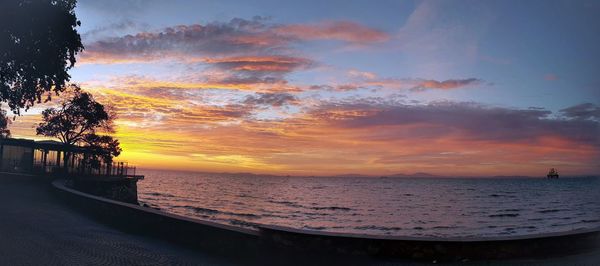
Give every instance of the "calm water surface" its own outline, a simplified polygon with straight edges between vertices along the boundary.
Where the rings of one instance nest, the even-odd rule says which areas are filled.
[[[269,177],[161,171],[143,171],[147,178],[139,183],[139,198],[141,202],[170,213],[249,228],[262,224],[280,225],[303,229],[378,235],[448,237],[522,235],[546,232],[556,232],[600,226],[600,178],[563,178],[556,180],[525,178],[487,179],[454,179],[428,178],[422,179],[346,177]]]

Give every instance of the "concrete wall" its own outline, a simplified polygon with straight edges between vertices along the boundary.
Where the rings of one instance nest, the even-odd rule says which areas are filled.
[[[258,231],[249,230],[170,214],[137,205],[124,203],[87,194],[65,187],[61,180],[52,182],[59,194],[73,205],[101,220],[126,230],[219,252],[231,257],[279,257],[282,264],[294,258],[301,260],[318,256],[322,258],[339,253],[341,258],[359,257],[404,258],[431,261],[451,261],[496,259],[541,258],[571,254],[598,248],[600,241],[600,228],[589,230],[521,237],[504,237],[480,239],[446,239],[374,236],[318,232],[295,229],[277,226],[260,226]],[[340,262],[336,257],[333,262]]]
[[[553,234],[541,234],[533,236],[486,238],[478,239],[449,239],[398,237],[378,237],[362,235],[314,232],[277,226],[261,226],[261,236],[269,241],[301,252],[316,253],[334,253],[374,256],[381,257],[393,257],[408,258],[420,260],[456,261],[469,260],[532,258],[544,258],[552,256],[562,256],[592,250],[599,247],[600,239],[600,228],[589,230],[584,230]]]
[[[75,178],[71,181],[73,188],[94,195],[110,199],[133,204],[138,204],[137,183],[138,179],[127,178],[123,178],[107,180],[99,179],[88,179],[84,178],[80,179]]]
[[[233,257],[251,256],[257,252],[258,233],[257,232],[214,223],[195,220],[180,216],[165,213],[152,209],[133,204],[125,203],[88,194],[64,186],[63,180],[56,180],[52,183],[56,190],[57,194],[63,198],[66,202],[101,221],[127,231],[155,237],[178,243],[201,248]]]

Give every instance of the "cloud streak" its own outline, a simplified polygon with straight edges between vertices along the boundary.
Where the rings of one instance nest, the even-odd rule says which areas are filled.
[[[310,60],[303,58],[283,56],[258,56],[254,57],[236,57],[214,58],[206,59],[204,62],[220,69],[241,72],[251,72],[274,73],[288,73],[298,69],[308,68],[315,63]]]
[[[82,61],[99,63],[122,62],[127,60],[154,61],[167,57],[184,58],[189,56],[198,57],[225,55],[233,53],[254,53],[265,52],[269,50],[275,50],[284,45],[289,41],[275,38],[265,32],[265,26],[260,19],[250,20],[234,19],[226,23],[211,23],[204,25],[197,24],[168,27],[158,32],[141,32],[134,35],[129,35],[102,40],[86,45],[86,50],[82,55]]]
[[[438,89],[447,90],[467,87],[481,84],[482,81],[480,79],[472,78],[466,79],[453,79],[441,81],[431,80],[419,80],[415,86],[410,90],[420,91],[430,89]]]
[[[590,103],[584,103],[577,105],[573,106],[560,110],[560,113],[564,116],[572,119],[583,120],[591,120],[600,121],[600,106]]]
[[[324,22],[319,24],[301,25],[276,25],[270,24],[263,18],[258,17],[251,20],[236,18],[225,23],[215,22],[203,25],[197,24],[168,27],[156,32],[141,32],[136,34],[99,40],[88,44],[80,60],[84,63],[117,63],[148,62],[167,59],[174,59],[184,61],[202,61],[206,58],[229,56],[269,55],[286,53],[292,51],[291,45],[304,41],[315,40],[335,40],[350,43],[365,44],[384,41],[388,39],[387,33],[353,22],[347,21]]]
[[[475,78],[459,79],[451,79],[440,81],[431,79],[411,78],[382,78],[378,77],[374,74],[366,72],[359,73],[351,72],[350,76],[354,79],[349,82],[341,84],[323,85],[314,85],[309,89],[316,90],[321,89],[343,91],[351,91],[361,89],[379,89],[406,90],[414,92],[419,92],[431,90],[450,90],[475,87],[483,84],[483,80]]]
[[[390,36],[385,32],[371,28],[365,26],[351,21],[329,21],[315,24],[296,24],[277,27],[274,31],[280,35],[302,40],[335,40],[344,41],[349,43],[364,44],[382,42],[389,40]]]
[[[291,93],[254,93],[234,95],[223,100],[207,94],[188,98],[185,94],[170,98],[105,89],[95,92],[100,100],[115,104],[119,116],[117,135],[126,149],[123,159],[144,164],[162,165],[166,164],[184,169],[203,166],[205,170],[240,170],[287,174],[337,174],[345,172],[375,173],[386,174],[385,168],[395,172],[419,170],[439,174],[538,174],[548,167],[559,167],[563,172],[590,173],[599,170],[593,162],[600,160],[600,122],[595,120],[595,106],[588,104],[566,108],[558,114],[542,109],[514,109],[459,102],[443,102],[427,104],[407,104],[385,98],[351,99],[340,101],[323,101],[318,104],[307,104],[305,99]],[[270,114],[288,105],[301,109],[273,119],[262,119],[260,114]],[[13,126],[25,129],[18,119]],[[155,91],[162,94],[166,91]]]
[[[588,120],[575,120],[560,118],[550,118],[551,112],[546,110],[532,109],[514,109],[491,107],[470,103],[443,102],[424,105],[390,105],[382,104],[368,105],[357,103],[327,104],[311,112],[315,119],[328,121],[340,127],[348,129],[405,126],[422,126],[429,130],[423,130],[426,134],[419,131],[413,138],[424,136],[429,138],[453,136],[474,141],[480,140],[485,141],[512,142],[518,143],[534,141],[540,138],[552,136],[600,148],[600,122]],[[582,106],[577,106],[565,109],[568,117],[589,118],[593,115],[588,111],[594,111],[585,106],[585,112],[577,112]],[[391,130],[389,138],[398,137]]]
[[[259,93],[255,95],[251,95],[247,96],[243,103],[249,105],[266,105],[276,107],[280,107],[288,104],[292,105],[296,105],[300,104],[299,99],[293,95],[288,93]]]

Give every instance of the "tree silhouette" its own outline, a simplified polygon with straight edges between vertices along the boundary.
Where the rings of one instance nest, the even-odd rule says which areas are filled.
[[[53,91],[57,94],[63,91],[71,76],[66,72],[76,63],[76,54],[83,49],[80,36],[75,28],[80,25],[74,12],[76,0],[1,0],[0,6],[0,102],[6,102],[10,108],[15,114],[19,115],[21,109],[27,109],[37,103],[50,100]]]
[[[9,129],[8,128],[9,123],[10,125],[10,121],[9,119],[6,115],[6,111],[2,109],[0,109],[0,139],[10,137],[11,134]]]
[[[71,98],[62,102],[59,107],[45,109],[42,113],[43,122],[40,123],[36,129],[36,134],[51,137],[56,137],[62,142],[69,145],[79,145],[87,147],[95,151],[96,155],[99,156],[107,162],[111,161],[114,156],[118,156],[121,151],[118,140],[106,135],[100,135],[97,133],[114,133],[113,121],[115,117],[114,113],[98,102],[93,97],[90,93],[82,91],[79,87],[73,85],[73,90],[68,92],[72,94]],[[68,161],[68,154],[65,157],[65,166]]]
[[[105,162],[112,162],[113,158],[118,156],[121,152],[120,144],[118,140],[110,136],[104,135],[91,134],[87,134],[84,138],[85,145],[90,149],[94,151],[93,155],[87,158],[89,163],[93,166],[97,167],[101,158]]]
[[[85,139],[88,134],[96,134],[98,131],[108,133],[114,133],[113,125],[114,115],[106,109],[104,105],[96,101],[90,93],[82,91],[79,87],[73,85],[72,98],[62,102],[59,107],[45,109],[42,113],[42,118],[43,122],[38,125],[35,132],[39,135],[58,138],[63,143],[72,145],[77,144],[85,144]]]

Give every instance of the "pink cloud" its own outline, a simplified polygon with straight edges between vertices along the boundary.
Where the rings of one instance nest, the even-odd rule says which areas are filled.
[[[421,80],[411,89],[415,90],[436,89],[448,90],[460,88],[478,84],[481,83],[481,80],[474,78],[470,78],[466,79],[453,79],[441,81],[431,80]]]
[[[310,24],[274,25],[261,18],[250,20],[236,18],[226,23],[216,22],[205,24],[178,25],[153,32],[140,32],[136,34],[104,39],[85,44],[85,49],[80,58],[82,63],[96,63],[107,64],[114,63],[151,62],[161,60],[175,59],[182,62],[192,62],[200,61],[204,58],[218,57],[249,56],[281,54],[294,50],[293,45],[304,40],[336,40],[358,44],[364,44],[384,41],[390,39],[387,33],[354,22],[344,21],[335,21]]]
[[[315,24],[301,24],[287,25],[276,28],[276,32],[281,35],[288,36],[305,40],[316,40],[320,39],[325,40],[337,40],[360,44],[382,42],[387,40],[391,37],[386,33],[382,31],[364,26],[354,22],[348,21],[334,21],[332,22],[323,22]]]

